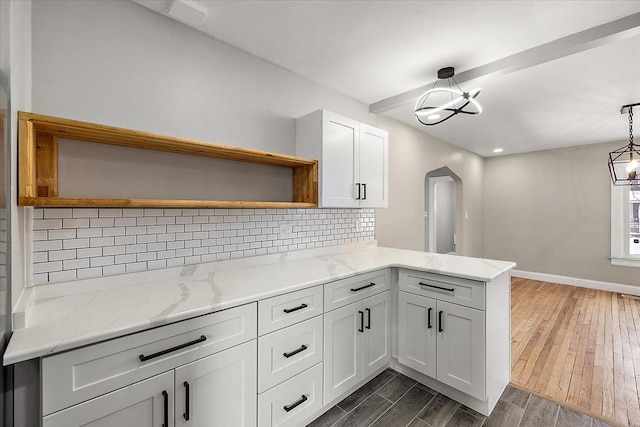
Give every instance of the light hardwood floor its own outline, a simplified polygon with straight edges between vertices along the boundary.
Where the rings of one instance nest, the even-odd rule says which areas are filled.
[[[517,278],[512,278],[512,383],[516,386],[546,397],[593,416],[627,426],[640,427],[640,301],[609,292]]]

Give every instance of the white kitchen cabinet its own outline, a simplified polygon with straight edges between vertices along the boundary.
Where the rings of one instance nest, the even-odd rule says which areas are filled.
[[[436,311],[436,300],[434,299],[405,292],[399,292],[398,299],[398,330],[399,362],[424,374],[434,378],[437,376],[436,363],[437,353],[436,348],[436,333],[437,329],[434,318]]]
[[[437,380],[479,399],[485,399],[485,359],[484,355],[485,331],[485,325],[484,312],[479,310],[442,301],[437,301],[438,319],[437,368]]]
[[[82,426],[101,427],[173,427],[174,407],[174,383],[173,372],[167,372],[71,407],[47,416],[43,418],[43,427],[78,427]]]
[[[405,292],[400,292],[398,317],[399,325],[399,362],[456,389],[479,399],[485,399],[485,355],[484,351],[485,333],[484,312],[471,308]]]
[[[379,208],[388,207],[388,132],[324,110],[319,110],[298,119],[296,126],[296,152],[298,156],[319,159],[319,206],[324,207],[363,207]]]
[[[175,425],[188,427],[225,426],[233,426],[244,427],[255,426],[257,409],[256,401],[257,387],[256,383],[257,373],[257,352],[256,339],[246,343],[182,366],[175,370],[176,396],[176,410]]]
[[[390,352],[390,290],[326,313],[324,319],[324,401],[325,405],[342,395],[358,384],[365,378],[379,369],[388,365],[391,357]]]
[[[362,376],[366,378],[375,372],[384,367],[388,366],[391,356],[391,328],[390,316],[391,308],[391,296],[389,291],[370,297],[363,301],[364,313],[364,327],[365,331],[362,344],[363,365]]]

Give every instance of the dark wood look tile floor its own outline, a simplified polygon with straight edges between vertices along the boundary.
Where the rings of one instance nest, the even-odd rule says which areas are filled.
[[[506,389],[489,418],[482,415],[389,368],[343,400],[309,425],[311,427],[482,427],[608,427],[608,424],[559,405],[551,401],[510,386]]]

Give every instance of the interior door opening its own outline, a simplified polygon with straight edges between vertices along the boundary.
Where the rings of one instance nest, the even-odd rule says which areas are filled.
[[[427,173],[425,180],[425,250],[429,252],[448,254],[460,254],[461,232],[461,223],[458,219],[461,208],[461,189],[462,183],[459,177],[446,167],[444,167]]]

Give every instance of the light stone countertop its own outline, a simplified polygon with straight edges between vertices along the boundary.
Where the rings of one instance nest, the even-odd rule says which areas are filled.
[[[4,356],[5,365],[48,355],[178,321],[347,277],[388,267],[400,267],[486,282],[515,267],[516,263],[379,247],[373,242],[300,251],[214,263],[210,263],[99,278],[53,285],[39,286],[28,309],[26,327],[14,331]]]

